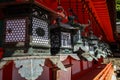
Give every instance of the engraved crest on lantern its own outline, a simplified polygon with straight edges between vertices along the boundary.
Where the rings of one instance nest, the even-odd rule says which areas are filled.
[[[49,40],[48,42],[48,23],[40,19],[33,17],[32,22],[32,38],[31,45],[44,44],[42,45],[47,44],[48,44]]]

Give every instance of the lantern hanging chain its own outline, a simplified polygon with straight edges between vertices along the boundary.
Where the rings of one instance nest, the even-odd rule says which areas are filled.
[[[61,4],[60,2],[62,1],[58,0],[58,6],[62,5]]]
[[[84,12],[84,3],[82,3],[82,12],[83,18],[83,22],[85,22],[84,17],[85,19],[84,15],[85,17]]]
[[[71,0],[68,0],[69,4],[69,8],[68,9],[69,13],[73,16],[74,14],[71,4]]]
[[[68,10],[70,14],[71,15],[75,17],[76,19],[77,17],[77,16],[74,12],[72,8],[71,1],[72,0],[68,0],[69,4],[69,6]]]
[[[89,19],[91,20],[91,26],[89,26],[89,31],[90,31],[94,30],[92,28],[92,23],[93,19],[91,15],[91,18],[89,15]]]
[[[76,11],[78,14],[78,0],[76,0]]]
[[[58,0],[58,5],[57,10],[61,12],[59,13],[65,18],[67,18],[67,14],[61,4],[61,2],[62,1]]]
[[[71,9],[71,0],[68,0],[69,4],[69,8]]]
[[[76,0],[76,13],[79,14],[78,7],[78,0]],[[78,22],[79,22],[78,14],[77,16],[76,14],[77,18]]]

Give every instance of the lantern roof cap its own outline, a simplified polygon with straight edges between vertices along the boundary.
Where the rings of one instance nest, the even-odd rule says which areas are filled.
[[[58,24],[54,24],[50,26],[51,29],[58,28],[62,28],[72,30],[77,30],[79,29],[75,28],[72,26],[68,24],[62,23],[61,22]]]
[[[97,36],[94,35],[93,31],[90,31],[90,35],[88,37],[89,39],[94,40],[98,40]]]
[[[59,17],[56,19],[56,23],[50,26],[51,29],[58,28],[62,28],[72,30],[77,30],[80,29],[73,26],[68,23],[64,23],[63,24],[62,19],[63,18]]]
[[[56,18],[58,16],[57,12],[48,7],[47,7],[41,3],[34,0],[31,2],[31,0],[23,0],[19,2],[15,1],[11,1],[7,2],[8,1],[4,2],[0,2],[0,8],[4,8],[8,7],[9,9],[9,6],[13,6],[22,5],[26,5],[26,6],[30,4],[31,5],[37,6],[49,12],[50,12],[50,14],[54,17],[52,18]]]

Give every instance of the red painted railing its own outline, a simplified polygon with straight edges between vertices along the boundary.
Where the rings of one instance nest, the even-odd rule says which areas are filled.
[[[92,80],[111,80],[113,73],[114,70],[113,69],[112,63],[108,63],[110,64],[107,64],[105,68]]]

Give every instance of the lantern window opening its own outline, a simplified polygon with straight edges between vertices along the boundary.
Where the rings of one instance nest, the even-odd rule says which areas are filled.
[[[61,47],[70,47],[71,49],[71,34],[66,32],[61,32]]]
[[[6,33],[5,38],[5,42],[20,42],[18,41],[22,42],[25,42],[25,39],[26,35],[25,37],[26,33],[26,19],[24,18],[12,18],[10,19],[6,19],[5,24],[6,22],[5,27],[5,35]]]
[[[48,37],[48,23],[43,20],[39,19],[40,18],[33,17],[32,22],[33,26],[32,24],[32,43],[37,43],[48,44],[48,40],[49,42]]]

